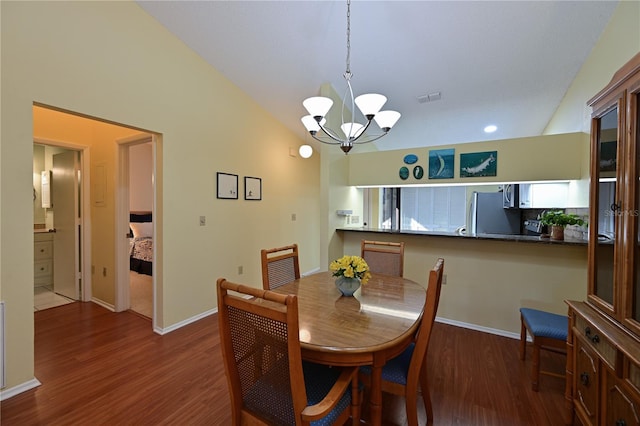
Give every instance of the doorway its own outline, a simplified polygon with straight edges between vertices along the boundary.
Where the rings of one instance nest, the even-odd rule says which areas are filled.
[[[83,208],[83,191],[82,182],[83,170],[88,159],[85,147],[40,139],[35,139],[33,147],[34,257],[34,311],[41,310],[81,300],[89,300],[90,296],[89,280],[86,273],[88,263],[82,263],[82,250],[89,236],[84,233]]]
[[[156,299],[155,295],[157,262],[155,238],[155,166],[156,140],[154,134],[140,134],[130,137],[117,140],[118,148],[118,170],[116,186],[119,188],[117,202],[117,236],[124,235],[125,239],[119,240],[117,244],[118,276],[116,292],[116,311],[130,310],[152,319],[155,328],[156,318]]]

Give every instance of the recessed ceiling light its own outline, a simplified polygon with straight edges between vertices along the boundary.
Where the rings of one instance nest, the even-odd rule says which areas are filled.
[[[492,133],[496,131],[497,130],[497,126],[493,125],[489,125],[484,128],[484,132],[488,133]]]

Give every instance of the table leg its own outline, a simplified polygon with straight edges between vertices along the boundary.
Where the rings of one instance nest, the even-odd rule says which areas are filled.
[[[381,425],[382,415],[382,368],[385,363],[374,359],[374,363],[372,366],[371,376],[370,401],[370,420],[372,425],[377,426]]]

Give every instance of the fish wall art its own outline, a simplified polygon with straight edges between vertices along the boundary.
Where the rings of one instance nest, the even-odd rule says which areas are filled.
[[[460,177],[470,177],[493,176],[497,176],[497,151],[490,151],[488,152],[484,152],[461,154],[460,157]]]
[[[455,149],[442,149],[438,150],[429,150],[429,160],[428,179],[449,179],[454,177],[454,167]]]

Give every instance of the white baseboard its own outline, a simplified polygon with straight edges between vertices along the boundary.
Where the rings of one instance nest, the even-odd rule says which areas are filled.
[[[0,391],[0,401],[8,399],[23,392],[27,391],[36,387],[40,386],[42,384],[35,378],[19,385],[15,386],[11,388]]]
[[[182,327],[197,321],[201,319],[214,314],[218,312],[217,306],[216,308],[206,311],[202,313],[179,322],[172,325],[166,328],[154,327],[154,331],[158,334],[163,335],[176,330]]]
[[[492,328],[477,325],[454,320],[452,320],[440,317],[436,317],[436,322],[439,322],[451,325],[478,331],[510,338],[516,339],[520,340],[520,334]]]
[[[94,297],[92,297],[91,300],[91,302],[95,303],[113,312],[115,312],[115,306]]]

